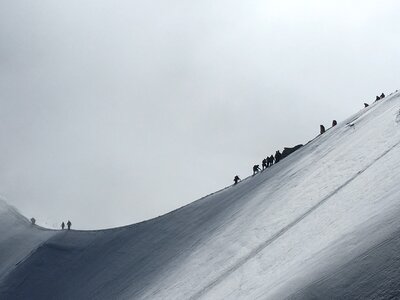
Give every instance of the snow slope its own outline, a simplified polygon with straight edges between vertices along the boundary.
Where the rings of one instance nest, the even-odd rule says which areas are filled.
[[[2,278],[16,266],[26,258],[45,241],[55,234],[55,231],[45,230],[33,225],[24,217],[18,213],[16,209],[8,205],[2,200],[0,198],[0,283]]]
[[[31,226],[27,221],[5,205],[1,203],[0,270],[0,299],[285,299],[368,299],[400,297],[400,254],[397,250],[400,243],[400,185],[400,94],[396,93],[363,110],[326,132],[266,171],[155,219],[125,227],[98,231],[49,231]]]

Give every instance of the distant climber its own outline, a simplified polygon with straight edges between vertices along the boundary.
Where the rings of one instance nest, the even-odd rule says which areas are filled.
[[[282,154],[281,153],[278,149],[275,154],[275,163],[278,163],[281,159]]]
[[[264,170],[268,167],[267,164],[267,160],[265,157],[262,161],[262,170]]]
[[[32,225],[35,225],[36,221],[36,219],[32,217],[30,220]]]
[[[376,100],[374,101],[379,101],[380,99],[380,97],[378,96],[376,96]]]
[[[267,158],[267,167],[269,167],[273,165],[274,159],[273,155],[269,156]]]
[[[69,231],[70,229],[72,224],[71,221],[68,220],[67,225]]]
[[[332,127],[336,126],[337,125],[337,121],[335,120],[333,120],[332,123]]]
[[[274,159],[274,155],[271,155],[270,158],[270,165],[272,166],[274,164],[275,160]]]
[[[322,125],[320,125],[320,134],[326,133],[324,132],[326,131],[324,126]]]
[[[62,230],[64,230],[65,226],[65,223],[63,221],[61,225]]]
[[[380,100],[381,99],[385,98],[385,94],[383,92],[380,96]]]
[[[253,168],[253,175],[257,174],[260,170],[261,171],[260,167],[258,166],[260,165],[254,165]]]
[[[364,108],[368,107],[369,105],[370,104],[364,103]]]
[[[241,182],[241,180],[237,174],[234,178],[234,182],[235,186],[240,180]]]

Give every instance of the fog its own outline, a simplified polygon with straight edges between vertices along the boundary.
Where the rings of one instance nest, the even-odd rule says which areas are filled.
[[[28,217],[34,216],[39,224],[57,228],[62,221],[71,220],[74,228],[103,228],[130,224],[158,216],[231,184],[235,174],[244,177],[251,174],[251,166],[282,147],[306,142],[319,134],[319,124],[330,126],[332,119],[340,121],[363,108],[364,101],[370,103],[382,92],[389,93],[399,88],[400,4],[396,1],[151,1],[88,1],[32,1],[8,0],[0,3],[0,195]]]

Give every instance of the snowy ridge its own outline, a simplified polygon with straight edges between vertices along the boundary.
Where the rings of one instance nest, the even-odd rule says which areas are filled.
[[[100,231],[50,231],[35,227],[0,202],[0,298],[21,299],[271,299],[293,298],[297,299],[330,298],[372,299],[380,295],[400,296],[400,261],[400,255],[395,250],[400,244],[400,188],[397,181],[400,175],[400,94],[396,93],[358,112],[308,143],[296,152],[260,174],[248,178],[237,185],[224,189],[160,217],[130,226]],[[18,255],[10,255],[18,250],[22,249]]]
[[[16,266],[32,254],[39,245],[55,233],[48,230],[43,230],[36,226],[34,226],[13,207],[6,204],[4,200],[0,199],[0,283],[2,278]]]

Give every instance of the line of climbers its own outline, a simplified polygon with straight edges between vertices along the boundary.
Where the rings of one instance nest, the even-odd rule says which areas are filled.
[[[70,229],[72,224],[70,220],[68,220],[67,225],[69,231]],[[65,223],[63,221],[61,224],[61,228],[63,231],[65,227]]]
[[[375,102],[376,102],[384,98],[385,98],[385,94],[383,92],[380,96],[376,96]],[[369,105],[368,103],[364,103],[364,108],[368,107]],[[399,90],[394,91],[397,93],[398,91]]]
[[[253,175],[257,175],[256,174],[265,170],[270,167],[274,164],[278,163],[281,160],[290,154],[297,150],[303,146],[304,145],[300,144],[292,148],[287,147],[286,146],[282,152],[282,153],[278,150],[276,151],[275,156],[273,155],[268,156],[262,160],[262,167],[261,169],[259,164],[253,166]],[[241,180],[237,174],[234,178],[234,183],[235,185]]]
[[[320,125],[320,134],[322,134],[326,132],[325,126],[324,125]],[[337,121],[335,120],[333,120],[332,123],[332,127],[335,127],[337,125]]]
[[[384,98],[385,98],[385,94],[383,92],[380,96],[376,96],[376,100],[374,101],[378,101]]]
[[[262,160],[262,170],[259,165],[254,165],[252,171],[253,169],[253,176],[265,170],[272,165],[277,163],[282,159],[297,150],[303,146],[304,145],[300,144],[292,148],[289,148],[285,147],[282,153],[278,150],[275,154],[275,158],[273,155],[268,156]],[[375,102],[385,98],[385,94],[383,92],[380,96],[376,96],[376,98]],[[322,134],[326,132],[325,126],[324,125],[320,125],[320,134]],[[235,185],[241,180],[238,175],[236,175],[233,180]],[[337,125],[337,121],[333,119],[332,123],[332,127],[335,127]],[[364,108],[368,107],[369,105],[368,103],[364,103]],[[394,91],[398,93],[398,90]]]
[[[383,99],[384,97],[385,99],[385,95],[383,92],[380,96],[376,96],[376,98],[375,102]],[[324,126],[322,125],[320,125],[320,134],[326,133],[324,132],[326,131]],[[333,127],[337,125],[337,121],[335,120],[333,120],[332,123],[332,127]],[[370,107],[368,103],[364,103],[364,108]],[[397,93],[397,90],[396,91]]]
[[[71,221],[69,220],[68,219],[67,226],[67,227],[69,231],[72,225]],[[33,226],[34,225],[36,224],[36,220],[35,218],[31,218],[30,220]],[[65,227],[65,223],[63,221],[61,224],[61,228],[63,231]]]

